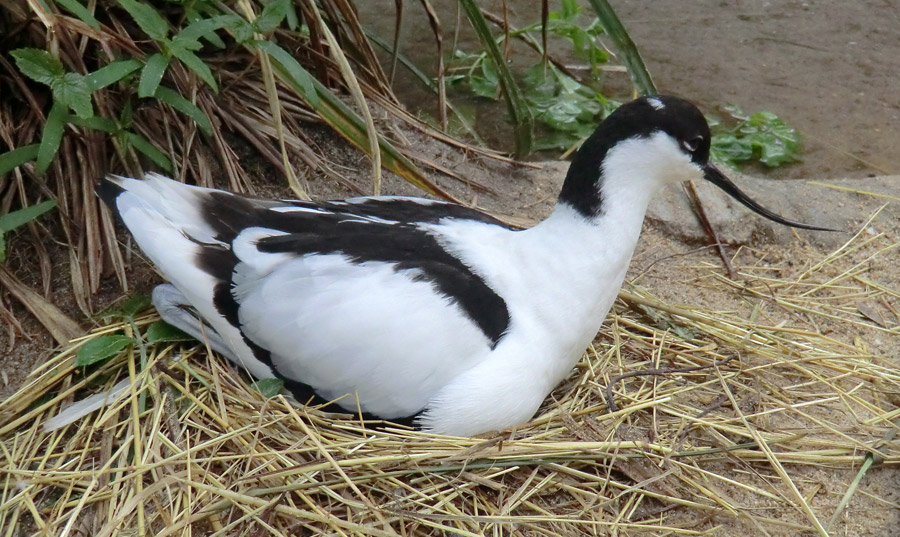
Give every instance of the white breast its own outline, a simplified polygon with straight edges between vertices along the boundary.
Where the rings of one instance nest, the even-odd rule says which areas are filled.
[[[548,394],[571,370],[599,329],[621,286],[636,242],[637,234],[624,232],[617,237],[606,234],[594,224],[562,204],[550,218],[534,228],[518,232],[481,228],[468,222],[452,222],[434,226],[446,248],[472,266],[506,301],[511,319],[509,331],[486,360],[467,371],[438,393],[423,418],[423,426],[449,434],[468,435],[488,430],[505,428],[528,420]]]

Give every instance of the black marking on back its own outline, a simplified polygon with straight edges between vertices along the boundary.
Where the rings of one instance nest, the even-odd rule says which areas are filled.
[[[121,193],[125,191],[122,187],[106,177],[99,182],[95,188],[95,194],[114,212],[116,216],[120,218],[118,208],[116,203],[116,199]]]
[[[709,127],[701,112],[691,103],[673,96],[657,96],[637,99],[621,106],[603,121],[577,152],[570,166],[558,200],[571,206],[584,216],[590,218],[601,214],[603,201],[599,185],[603,161],[609,151],[618,143],[630,138],[646,138],[659,131],[666,132],[677,140],[685,141],[700,137],[703,141],[691,155],[693,161],[703,165],[708,162],[710,143]],[[664,105],[660,108],[653,106],[647,99],[656,99]]]
[[[436,223],[445,218],[473,220],[506,227],[501,221],[475,209],[448,202],[434,202],[425,204],[400,198],[391,199],[381,198],[360,198],[351,202],[324,202],[315,206],[346,215],[371,216],[387,220],[410,224],[415,223]],[[288,201],[292,205],[309,206],[306,202]]]
[[[395,264],[395,270],[417,270],[416,280],[429,282],[448,298],[455,302],[489,339],[493,348],[507,330],[510,320],[505,301],[468,267],[441,247],[435,238],[416,226],[418,222],[438,222],[444,218],[471,219],[494,225],[503,225],[499,221],[478,211],[453,204],[441,203],[426,205],[404,200],[369,200],[349,204],[296,202],[279,202],[251,199],[225,192],[206,193],[202,210],[207,222],[217,234],[215,238],[229,244],[243,230],[249,227],[260,227],[281,231],[289,234],[263,239],[257,244],[260,251],[274,253],[291,253],[299,256],[311,254],[343,254],[353,262],[380,261]],[[231,251],[210,245],[198,254],[198,266],[229,286],[216,286],[215,301],[216,309],[238,328],[238,306],[230,292],[231,277],[238,260]],[[329,213],[274,211],[270,208],[287,206],[323,209]],[[392,224],[359,221],[367,216],[397,222]]]
[[[493,348],[499,342],[508,327],[510,319],[505,301],[468,267],[441,247],[434,237],[414,227],[406,226],[376,224],[363,226],[348,235],[337,228],[330,233],[324,231],[299,233],[266,238],[259,241],[257,246],[260,251],[270,253],[288,253],[299,255],[340,253],[355,263],[370,261],[394,263],[397,271],[416,270],[415,281],[428,281],[444,295],[456,303],[490,340]]]
[[[436,223],[445,218],[465,219],[503,226],[501,222],[476,210],[452,204],[440,203],[426,205],[404,200],[370,200],[342,203],[257,200],[225,192],[211,192],[202,194],[201,212],[219,240],[228,245],[247,227],[261,227],[281,231],[289,234],[260,240],[257,247],[264,252],[285,252],[297,255],[342,253],[353,262],[382,261],[395,264],[395,270],[416,270],[415,279],[428,282],[460,307],[488,338],[494,348],[509,326],[510,318],[506,303],[471,269],[443,249],[434,237],[415,227],[418,222]],[[329,402],[316,393],[315,388],[297,379],[286,378],[274,367],[270,352],[253,341],[240,329],[239,306],[232,292],[232,277],[238,261],[231,248],[217,244],[201,244],[196,261],[199,267],[219,281],[214,290],[214,305],[230,324],[238,328],[257,359],[269,366],[299,402],[320,405]],[[413,427],[424,409],[411,416],[387,418],[364,412],[362,418],[368,421],[383,421]],[[298,211],[280,212],[270,209],[285,206],[326,210],[320,213]],[[392,224],[363,221],[366,216],[396,222]],[[376,428],[385,426],[375,423],[370,425]],[[343,413],[349,411],[337,405]]]

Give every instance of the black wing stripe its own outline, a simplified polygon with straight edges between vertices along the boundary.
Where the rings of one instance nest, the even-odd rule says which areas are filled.
[[[458,259],[442,248],[434,237],[414,227],[413,226],[377,226],[368,232],[364,230],[350,235],[299,233],[271,237],[260,240],[256,246],[260,251],[268,253],[288,253],[300,256],[312,254],[342,254],[355,263],[374,261],[395,264],[395,270],[417,270],[416,280],[430,282],[445,296],[457,304],[479,328],[491,342],[492,349],[498,344],[509,326],[510,318],[505,301],[490,288],[484,280]]]
[[[489,339],[492,347],[497,345],[509,327],[510,319],[505,301],[491,289],[481,277],[439,245],[435,238],[416,226],[420,223],[436,223],[445,218],[476,220],[493,225],[504,225],[495,219],[476,210],[449,203],[422,204],[400,199],[375,199],[346,204],[299,202],[280,202],[253,199],[225,192],[210,192],[205,200],[201,211],[221,242],[231,243],[240,232],[249,227],[262,227],[284,232],[289,234],[263,239],[257,244],[261,252],[291,253],[299,256],[311,254],[344,254],[353,262],[379,261],[395,264],[395,270],[417,270],[417,280],[430,282],[445,296],[458,305]],[[226,284],[216,294],[216,308],[236,327],[238,305],[230,295],[230,283],[234,269],[238,261],[231,250],[212,245],[202,249],[196,261],[202,269]],[[299,211],[278,212],[270,209],[285,206],[325,209],[326,213]],[[391,224],[359,223],[359,217],[373,217],[393,222]],[[361,225],[346,227],[336,224],[353,220]]]

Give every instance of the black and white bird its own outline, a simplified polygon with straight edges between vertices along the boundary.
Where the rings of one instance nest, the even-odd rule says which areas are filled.
[[[118,213],[140,247],[169,282],[155,288],[152,301],[164,320],[197,338],[258,378],[279,377],[300,403],[332,401],[341,409],[449,435],[472,435],[528,422],[550,391],[566,377],[599,330],[623,282],[651,196],[667,183],[707,179],[756,212],[785,225],[809,229],[825,229],[782,218],[759,206],[709,163],[710,131],[702,113],[690,103],[670,95],[637,99],[620,107],[603,122],[575,155],[552,215],[531,229],[516,230],[477,210],[450,203],[409,197],[364,197],[328,202],[253,199],[229,192],[186,185],[152,173],[141,180],[110,175],[97,190],[106,203]]]

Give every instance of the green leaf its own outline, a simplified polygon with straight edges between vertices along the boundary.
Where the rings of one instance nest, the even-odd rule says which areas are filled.
[[[490,58],[486,58],[481,65],[481,70],[483,74],[485,79],[493,83],[498,84],[500,83],[500,79],[496,65]]]
[[[578,4],[577,0],[562,0],[561,5],[562,9],[560,14],[562,18],[567,19],[571,19],[575,17],[579,14],[581,10]]]
[[[173,56],[177,57],[180,61],[197,74],[214,92],[218,92],[218,86],[211,70],[202,60],[191,51],[177,47],[172,47],[170,50]]]
[[[536,120],[554,131],[540,137],[535,147],[542,149],[569,149],[588,136],[595,130],[597,122],[615,108],[616,104],[606,99],[595,91],[566,75],[553,66],[538,63],[527,72],[524,81],[526,88],[525,96],[534,113]]]
[[[578,26],[571,22],[566,21],[556,23],[551,25],[551,32],[555,35],[559,36],[567,40],[572,44],[573,50],[577,57],[584,59],[589,61],[592,67],[596,67],[598,64],[605,63],[609,60],[608,52],[597,46],[597,42],[593,33],[587,29]],[[598,26],[601,32],[603,28]]]
[[[203,47],[199,42],[200,37],[204,38],[217,37],[214,32],[219,29],[228,26],[233,23],[234,16],[230,15],[222,15],[211,18],[196,20],[186,27],[173,38],[173,43],[189,50],[198,50]]]
[[[65,72],[62,63],[55,57],[43,50],[32,48],[23,48],[14,50],[10,53],[13,57],[19,70],[25,75],[33,80],[50,86],[55,81],[64,76]]]
[[[113,311],[117,313],[122,317],[126,319],[132,319],[139,314],[148,308],[152,304],[150,297],[142,293],[138,293],[130,297],[116,307]]]
[[[498,85],[497,81],[492,81],[480,76],[472,76],[469,80],[469,86],[474,94],[480,97],[496,100],[497,96],[497,91]]]
[[[272,378],[262,379],[256,381],[251,384],[251,388],[260,393],[265,398],[271,398],[277,396],[282,390],[284,386],[284,380]]]
[[[11,212],[4,215],[0,216],[0,263],[6,260],[6,246],[5,233],[13,230],[31,221],[35,220],[40,216],[56,206],[56,201],[49,200]]]
[[[35,170],[39,175],[43,175],[47,170],[52,162],[60,146],[64,132],[67,107],[59,102],[54,102],[49,112],[45,123],[37,156]]]
[[[299,63],[295,58],[280,46],[269,41],[257,41],[253,44],[265,52],[282,67],[287,76],[288,81],[307,101],[311,106],[315,106],[318,101],[318,96],[313,83],[313,77]]]
[[[119,60],[112,62],[101,68],[93,72],[86,75],[86,81],[90,90],[93,92],[117,82],[123,79],[130,74],[142,67],[142,63],[134,58],[127,60]]]
[[[138,293],[128,298],[124,301],[109,308],[101,312],[95,316],[101,319],[118,318],[129,320],[134,319],[140,313],[150,307],[151,303],[150,297],[144,294]]]
[[[133,123],[133,99],[126,99],[123,104],[119,115],[118,124],[122,129],[126,129],[131,127]],[[127,141],[122,142],[127,144]]]
[[[481,63],[481,69],[482,76],[475,75],[471,76],[469,81],[470,89],[478,96],[491,99],[496,100],[498,96],[498,89],[500,81],[495,63],[489,58],[485,58]]]
[[[573,125],[577,122],[582,109],[578,100],[558,98],[546,111],[541,117],[542,120],[552,127],[558,130],[570,130]]]
[[[233,32],[235,41],[240,44],[243,44],[253,39],[255,31],[251,23],[240,17],[236,16],[229,20],[227,27]]]
[[[161,101],[193,119],[198,126],[205,134],[212,135],[211,123],[205,113],[198,107],[191,102],[172,90],[163,86],[159,86],[154,96]]]
[[[553,72],[554,66],[551,64],[546,65],[540,62],[531,66],[526,72],[522,82],[526,85],[527,96],[531,101],[537,98],[552,99],[558,91],[558,84]]]
[[[770,167],[776,167],[798,159],[796,155],[799,150],[799,135],[796,130],[786,124],[776,115],[770,112],[759,112],[748,116],[736,106],[726,107],[732,117],[738,120],[737,126],[727,132],[721,132],[725,128],[719,123],[712,128],[715,133],[712,142],[712,151],[715,156],[736,167],[738,163],[754,159]]]
[[[196,340],[189,335],[163,321],[159,321],[150,325],[147,329],[145,336],[148,343],[179,342],[191,342]]]
[[[287,4],[286,16],[288,27],[291,31],[296,31],[300,24],[299,18],[297,14],[295,6],[293,2],[288,1]]]
[[[145,34],[157,41],[162,41],[168,35],[169,29],[167,21],[151,6],[135,0],[118,0],[120,5],[128,12]]]
[[[658,92],[635,45],[611,6],[607,0],[589,0],[605,32],[614,43],[619,52],[619,57],[627,69],[633,85],[642,95],[656,95]]]
[[[92,339],[87,342],[77,351],[75,365],[79,367],[83,367],[104,361],[117,355],[123,350],[129,347],[134,343],[133,339],[123,335],[114,334],[116,335],[103,335]]]
[[[48,200],[43,202],[28,206],[18,210],[12,211],[4,215],[0,216],[0,233],[5,233],[13,230],[27,223],[37,219],[40,216],[56,207],[56,201],[52,200]]]
[[[38,144],[30,144],[32,145],[23,146],[4,153],[0,154],[0,176],[5,175],[17,167],[36,158],[37,157],[40,145]]]
[[[794,160],[794,152],[786,145],[784,141],[775,137],[769,137],[757,143],[760,150],[760,162],[770,167],[777,167]]]
[[[73,14],[83,22],[95,29],[100,30],[100,24],[90,11],[86,8],[77,0],[55,0],[55,3],[63,7]]]
[[[565,74],[557,72],[555,66],[554,68],[555,78],[562,91],[569,93],[584,92],[588,93],[592,95],[598,95],[574,79]]]
[[[148,59],[141,72],[138,88],[138,97],[143,98],[154,96],[158,88],[164,74],[168,66],[168,58],[162,54],[157,53],[153,55]]]
[[[138,151],[147,157],[158,166],[168,172],[172,172],[173,168],[172,164],[168,157],[143,137],[136,133],[132,132],[127,132],[123,134],[128,143]]]
[[[70,123],[77,126],[112,134],[119,130],[118,125],[113,120],[96,116],[86,119],[71,115],[66,116],[66,122]]]
[[[51,84],[54,100],[63,104],[70,108],[81,118],[88,118],[93,117],[93,110],[91,100],[91,91],[85,77],[79,73],[69,72],[62,77],[57,79]]]
[[[186,5],[184,14],[185,19],[191,23],[194,23],[203,20],[207,20],[194,5]],[[225,42],[214,32],[210,32],[200,36],[210,42],[215,47],[219,49],[225,49]],[[230,24],[231,19],[238,18],[236,15],[223,15],[222,17],[229,20],[227,21],[226,26]]]
[[[712,139],[712,152],[720,159],[734,166],[741,162],[749,160],[753,157],[753,149],[751,144],[746,141],[742,141],[732,134],[723,134],[719,135],[714,135]]]
[[[266,3],[261,13],[253,22],[253,26],[258,33],[267,34],[275,30],[288,15],[288,11],[290,6],[290,2],[286,0],[272,0]]]
[[[771,127],[776,128],[785,126],[777,115],[771,112],[764,111],[752,114],[749,118],[749,124],[759,128],[764,128]]]

